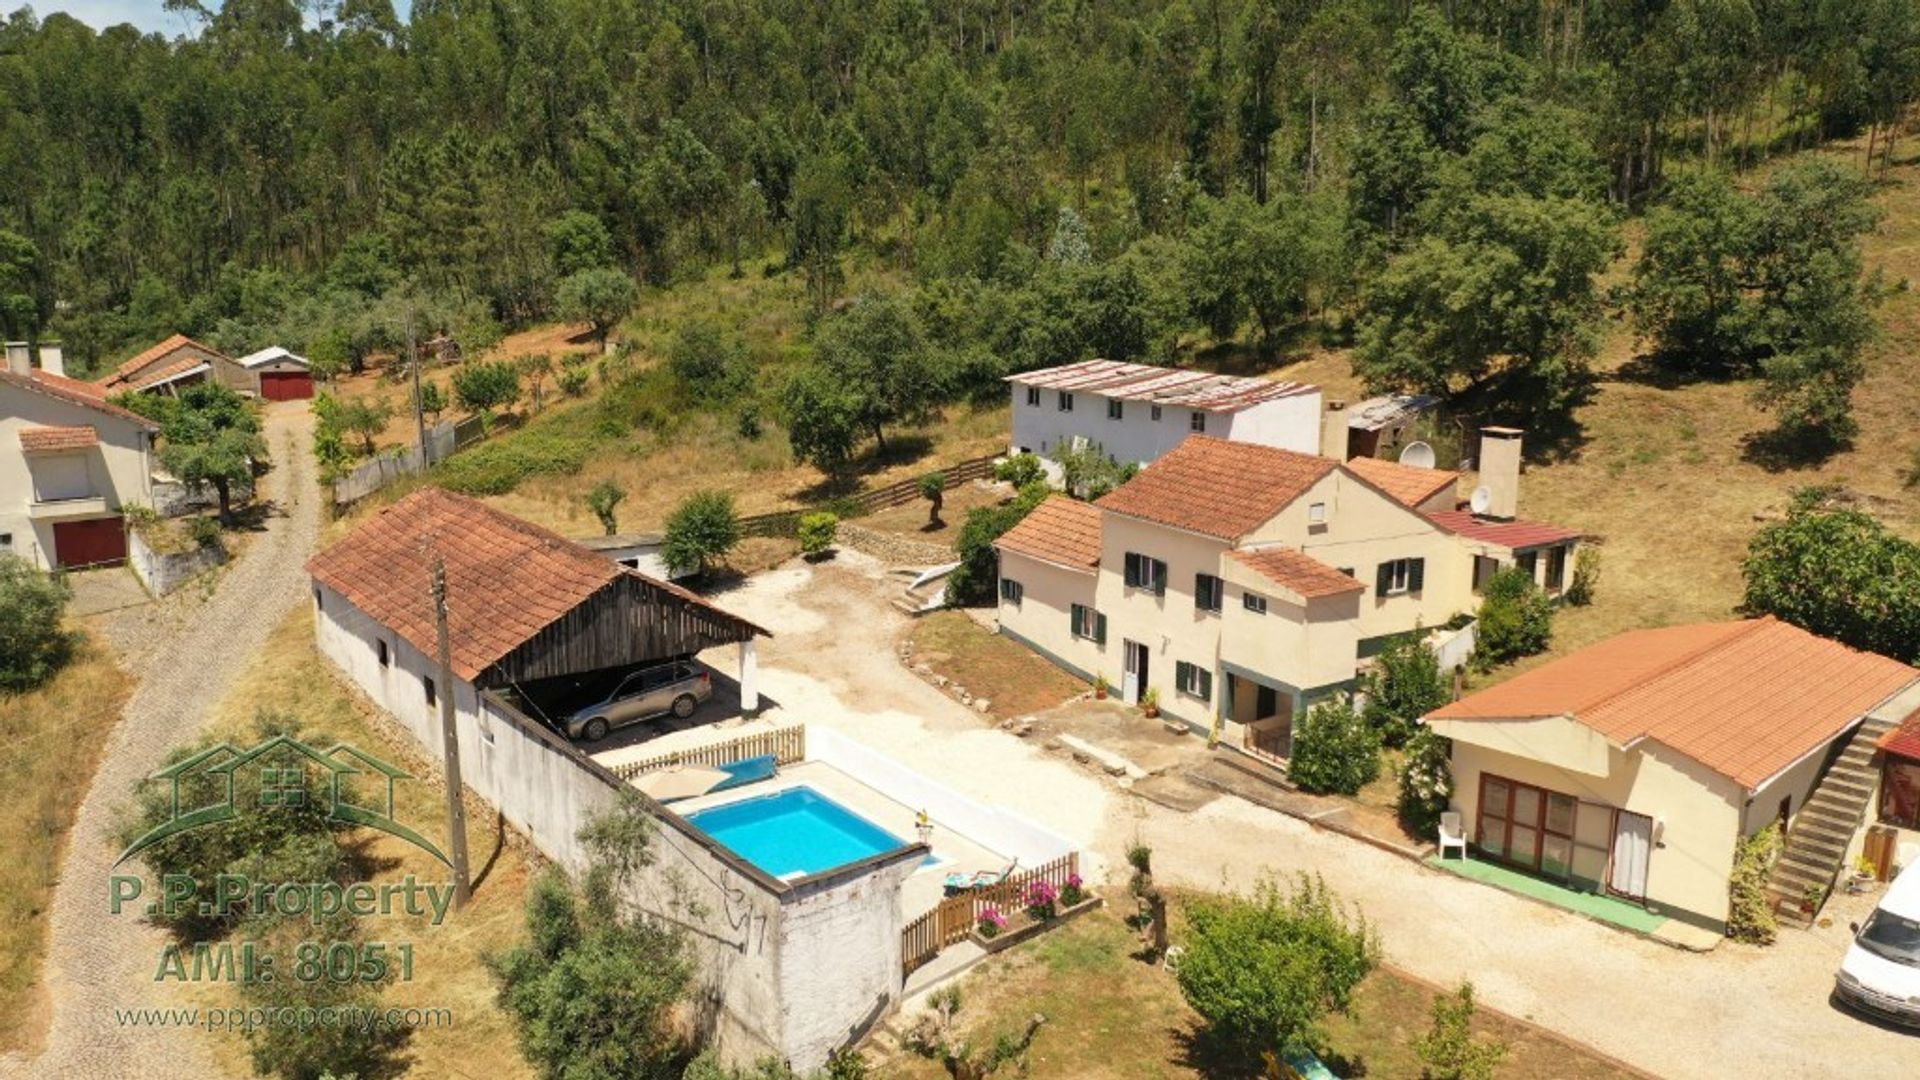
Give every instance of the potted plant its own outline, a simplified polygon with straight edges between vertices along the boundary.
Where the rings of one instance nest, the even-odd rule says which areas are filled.
[[[976,929],[982,938],[991,939],[997,936],[1008,927],[1008,919],[995,907],[990,906],[983,909],[978,918]]]
[[[1144,715],[1148,718],[1156,718],[1160,715],[1159,702],[1159,696],[1157,687],[1148,687],[1141,696],[1141,704]]]
[[[1072,908],[1080,904],[1086,897],[1083,880],[1078,873],[1069,875],[1065,884],[1059,895],[1059,901],[1065,908]]]
[[[1801,911],[1810,916],[1816,914],[1827,896],[1827,887],[1819,884],[1809,884],[1804,890],[1801,902]]]
[[[1024,899],[1028,915],[1036,922],[1047,922],[1055,917],[1060,896],[1059,888],[1044,880],[1035,880],[1027,888]]]
[[[1106,699],[1109,695],[1109,690],[1110,686],[1104,674],[1096,674],[1094,682],[1094,694],[1097,699]]]

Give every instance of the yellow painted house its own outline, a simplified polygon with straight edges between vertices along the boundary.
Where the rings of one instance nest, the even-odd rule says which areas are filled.
[[[1091,505],[1056,495],[1000,539],[999,629],[1083,678],[1104,677],[1131,703],[1152,688],[1164,713],[1205,731],[1218,724],[1228,743],[1263,756],[1288,757],[1293,717],[1312,702],[1354,686],[1361,662],[1399,635],[1439,626],[1478,607],[1477,586],[1497,565],[1526,565],[1551,592],[1563,587],[1580,534],[1512,517],[1520,459],[1518,433],[1493,428],[1482,451],[1482,481],[1494,495],[1482,515],[1456,509],[1457,474],[1364,458],[1351,461],[1199,436],[1190,437],[1116,490]]]

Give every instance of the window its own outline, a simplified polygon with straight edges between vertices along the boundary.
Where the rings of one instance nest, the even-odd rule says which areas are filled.
[[[1243,606],[1246,611],[1256,614],[1263,615],[1267,613],[1267,599],[1262,595],[1250,591],[1243,593]]]
[[[1202,701],[1209,701],[1211,696],[1212,672],[1185,661],[1176,662],[1176,689],[1182,694],[1196,698]]]
[[[1107,620],[1105,616],[1084,605],[1072,604],[1070,613],[1071,632],[1074,637],[1092,641],[1103,644],[1106,640]]]
[[[1002,577],[1000,581],[999,593],[1001,601],[1017,607],[1021,605],[1024,593],[1023,585],[1016,580]]]
[[[1516,555],[1516,566],[1523,571],[1530,580],[1537,580],[1538,552],[1532,551]]]
[[[1041,391],[1039,387],[1035,386],[1030,386],[1026,388],[1026,402],[1028,406],[1037,407],[1041,404]]]
[[[382,639],[377,641],[377,651],[379,667],[384,668],[390,667],[391,661],[389,645],[386,640]]]
[[[13,537],[11,533],[0,533],[0,548],[11,549],[13,545]]]
[[[422,682],[426,703],[430,706],[437,705],[437,694],[434,679],[429,676],[422,676]]]
[[[1379,564],[1377,572],[1377,593],[1382,596],[1422,591],[1424,572],[1424,558],[1393,560]]]
[[[1310,524],[1324,524],[1326,520],[1326,505],[1323,501],[1309,504],[1308,513],[1308,520]]]
[[[1124,411],[1124,404],[1121,400],[1115,399],[1109,399],[1107,402],[1107,418],[1111,420],[1119,420],[1123,419]]]
[[[1888,755],[1883,767],[1882,790],[1879,817],[1882,822],[1909,829],[1920,828],[1920,761]]]
[[[1162,419],[1162,406],[1155,404],[1150,407],[1150,419],[1155,422],[1160,422]]]
[[[1207,415],[1203,412],[1196,410],[1190,415],[1190,430],[1195,433],[1204,433],[1206,430]]]
[[[1165,562],[1129,551],[1125,556],[1124,574],[1126,587],[1143,589],[1162,596],[1166,590],[1167,567]]]
[[[1060,391],[1057,398],[1058,404],[1058,410],[1064,412],[1069,412],[1073,411],[1073,395],[1066,392]]]
[[[1555,547],[1549,550],[1545,586],[1549,591],[1556,591],[1562,588],[1565,578],[1566,565],[1569,546],[1564,545]]]
[[[1198,610],[1217,613],[1221,612],[1224,583],[1219,577],[1204,573],[1197,573],[1195,579],[1195,605]]]

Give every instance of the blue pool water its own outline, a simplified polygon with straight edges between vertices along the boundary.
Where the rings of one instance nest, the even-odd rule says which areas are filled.
[[[686,819],[742,858],[774,877],[814,874],[904,846],[902,840],[810,788],[801,786],[772,794],[689,813]]]

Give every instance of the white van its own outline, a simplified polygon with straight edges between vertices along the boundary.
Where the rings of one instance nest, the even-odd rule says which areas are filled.
[[[1898,1025],[1920,1027],[1920,865],[1910,866],[1897,877],[1864,925],[1855,925],[1856,937],[1849,947],[1836,978],[1835,995],[1843,1003]]]

